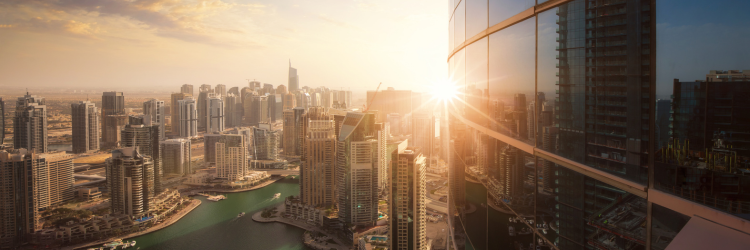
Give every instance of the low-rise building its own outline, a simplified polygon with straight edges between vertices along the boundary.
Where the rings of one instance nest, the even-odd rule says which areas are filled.
[[[76,197],[77,197],[86,201],[101,198],[102,194],[98,187],[80,187],[76,189]]]
[[[287,197],[285,201],[285,215],[293,219],[301,220],[305,221],[309,224],[312,224],[318,226],[323,226],[324,222],[324,217],[327,212],[323,209],[325,208],[315,207],[301,202],[298,195],[293,197]]]

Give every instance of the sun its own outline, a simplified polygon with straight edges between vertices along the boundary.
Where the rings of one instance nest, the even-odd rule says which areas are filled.
[[[447,80],[436,82],[430,86],[430,92],[433,99],[437,99],[439,101],[449,101],[452,99],[456,98],[458,91],[458,86]]]

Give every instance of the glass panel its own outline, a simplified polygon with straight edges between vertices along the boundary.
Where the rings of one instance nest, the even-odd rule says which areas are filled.
[[[750,9],[750,2],[724,0],[707,2],[693,1],[686,3],[681,1],[661,0],[656,3],[658,23],[656,53],[657,60],[656,113],[656,127],[654,187],[670,194],[750,220],[750,133],[750,108],[746,100],[750,93],[750,36],[750,18],[744,10]],[[649,42],[644,36],[643,43]],[[728,9],[721,6],[733,6]]]
[[[458,6],[454,15],[455,22],[454,31],[454,46],[458,46],[464,42],[465,38],[465,24],[466,20],[465,19],[466,15],[465,10],[465,2],[462,1]]]
[[[664,250],[687,223],[690,219],[690,217],[661,206],[656,204],[652,204],[652,236],[651,243],[653,250]]]
[[[534,6],[535,2],[534,0],[489,0],[489,26],[492,26],[505,20],[521,12]]]
[[[449,23],[449,43],[448,54],[449,56],[451,52],[452,53],[455,47],[454,36],[454,27],[455,25],[454,20],[456,19],[451,19]]]
[[[538,102],[547,101],[536,110],[538,117],[537,143],[543,143],[545,127],[558,127],[559,142],[556,148],[548,147],[543,149],[578,162],[645,185],[647,177],[649,126],[649,93],[651,84],[649,67],[651,59],[648,45],[632,37],[641,37],[649,28],[649,12],[636,6],[628,7],[630,1],[612,1],[597,6],[597,2],[577,0],[560,6],[539,15],[538,65],[539,69]],[[554,100],[546,97],[555,95]]]
[[[530,105],[535,92],[535,61],[535,36],[535,20],[532,18],[490,35],[489,40],[489,93],[491,112],[494,119],[490,122],[490,128],[533,145],[533,140],[530,140],[530,130],[533,138],[534,126],[533,109]]]
[[[466,49],[466,88],[465,92],[466,96],[466,108],[465,113],[467,118],[471,121],[483,126],[487,126],[488,103],[487,81],[488,73],[488,38],[486,37],[470,45]]]
[[[534,176],[530,177],[535,180],[533,183],[536,188],[535,213],[535,221],[533,227],[535,227],[538,233],[535,242],[536,246],[547,247],[552,246],[557,238],[557,225],[555,224],[557,211],[556,207],[557,203],[555,199],[555,180],[556,164],[537,157],[535,168]]]
[[[647,200],[558,165],[539,159],[542,163],[536,166],[542,170],[537,173],[543,175],[538,184],[552,186],[548,188],[540,188],[537,199],[537,220],[541,222],[543,229],[545,223],[549,226],[552,232],[542,233],[543,239],[553,242],[561,249],[582,249],[586,246],[592,246],[596,249],[644,249],[646,237],[646,212]],[[554,178],[551,182],[544,181],[546,177]]]
[[[466,25],[466,37],[469,38],[484,30],[488,28],[488,12],[487,7],[488,3],[487,0],[467,0],[466,12],[467,16]]]

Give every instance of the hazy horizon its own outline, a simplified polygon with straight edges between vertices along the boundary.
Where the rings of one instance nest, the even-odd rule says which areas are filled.
[[[348,89],[356,92],[375,89],[380,81],[386,87],[417,90],[447,75],[446,28],[434,23],[444,23],[447,6],[423,0],[405,2],[395,1],[339,1],[327,0],[314,2],[290,0],[265,1],[223,0],[184,0],[82,1],[63,0],[54,2],[36,1],[0,1],[0,55],[0,86],[6,89],[34,88],[135,90],[175,92],[183,84],[202,85],[247,86],[247,78],[275,85],[287,84],[289,60],[298,71],[301,86],[324,86],[334,89]]]

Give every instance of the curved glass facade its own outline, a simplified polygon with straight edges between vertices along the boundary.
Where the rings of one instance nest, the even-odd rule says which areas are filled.
[[[739,98],[750,96],[750,19],[742,10],[750,9],[750,3],[728,0],[710,2],[665,0],[512,0],[451,0],[449,16],[449,77],[462,93],[445,110],[450,114],[441,118],[443,145],[449,145],[442,155],[451,165],[449,208],[451,235],[448,247],[455,249],[516,249],[520,246],[536,249],[665,249],[679,239],[685,241],[693,236],[679,236],[697,231],[693,224],[707,221],[750,235],[750,133],[750,106]]]

